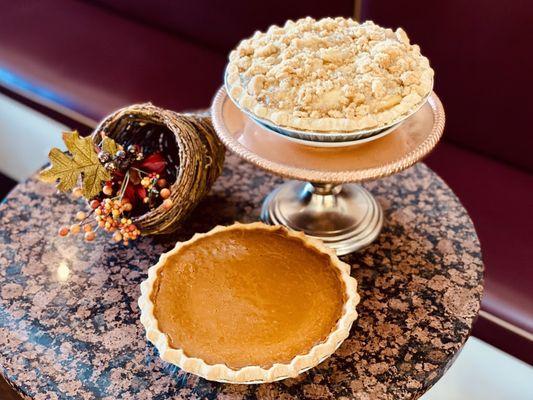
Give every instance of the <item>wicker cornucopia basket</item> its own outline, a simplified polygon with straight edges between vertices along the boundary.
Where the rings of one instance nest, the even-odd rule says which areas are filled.
[[[102,133],[113,139],[119,144],[125,147],[131,144],[141,145],[145,153],[159,152],[164,156],[167,166],[165,172],[171,186],[172,207],[168,210],[160,206],[132,219],[143,235],[164,234],[175,231],[208,191],[222,170],[225,150],[215,133],[209,117],[191,114],[181,114],[146,103],[125,107],[113,113],[103,120],[91,135],[95,144],[99,145],[102,139]]]

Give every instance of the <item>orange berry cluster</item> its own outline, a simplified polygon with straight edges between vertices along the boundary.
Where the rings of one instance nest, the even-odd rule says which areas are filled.
[[[88,221],[88,215],[82,211],[76,212],[76,219],[81,222],[73,224],[69,227],[65,226],[60,228],[58,233],[60,236],[75,235],[84,230],[84,237],[86,241],[93,241],[96,236],[93,228],[92,221],[96,222],[97,227],[109,232],[114,233],[113,238],[115,242],[122,242],[127,246],[129,241],[137,239],[140,235],[140,231],[127,215],[133,208],[132,204],[126,199],[119,200],[118,198],[106,198],[101,201],[94,199],[90,202],[90,206],[94,215],[94,220]]]
[[[124,196],[129,186],[135,180],[130,181],[130,173],[135,173],[137,177],[135,185],[143,186],[140,191],[134,185],[134,195],[141,197],[141,201],[151,209],[159,204],[165,209],[170,209],[173,204],[167,181],[155,172],[146,173],[138,169],[133,169],[127,172],[125,176],[121,176],[118,181],[110,180],[103,185],[102,194],[107,197],[90,200],[91,213],[88,215],[94,214],[94,220],[87,221],[89,216],[83,211],[79,211],[76,215],[76,219],[80,222],[69,227],[61,227],[58,232],[60,236],[77,235],[83,228],[85,240],[92,241],[96,238],[92,223],[96,222],[94,230],[102,229],[113,234],[113,240],[128,245],[130,240],[135,240],[141,235],[140,231],[129,216],[133,208],[132,202]],[[82,197],[82,188],[74,188],[73,195],[77,198]],[[138,173],[142,174],[140,182]],[[120,189],[113,186],[121,186]],[[160,204],[159,199],[163,201]]]
[[[124,215],[132,210],[132,204],[128,201],[124,199],[120,200],[116,198],[104,198],[101,203],[97,200],[93,200],[90,206],[94,209],[95,217],[99,227],[109,232],[114,232],[113,239],[117,242],[121,241],[126,245],[130,242],[128,241],[137,239],[140,234],[140,230],[133,224],[132,220]]]
[[[143,200],[143,203],[153,205],[153,200],[159,195],[163,201],[162,206],[166,209],[170,209],[172,206],[172,200],[170,199],[171,191],[167,187],[167,182],[165,179],[161,178],[159,174],[154,173],[150,173],[141,179],[141,185],[146,189],[147,195]]]
[[[91,224],[86,224],[82,225],[82,222],[86,220],[87,216],[85,212],[80,211],[76,213],[76,219],[81,222],[76,224],[72,224],[69,228],[65,226],[60,228],[58,232],[60,236],[67,236],[70,232],[70,234],[75,235],[79,234],[83,228],[84,233],[84,237],[86,241],[93,241],[96,235]]]

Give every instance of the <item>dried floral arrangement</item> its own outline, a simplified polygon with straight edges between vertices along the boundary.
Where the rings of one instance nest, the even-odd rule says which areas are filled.
[[[147,104],[139,104],[121,109],[104,119],[90,137],[81,137],[76,131],[62,133],[68,154],[54,147],[49,154],[51,165],[40,173],[40,178],[46,182],[57,182],[56,188],[64,192],[71,191],[76,198],[84,197],[90,206],[88,211],[79,210],[76,215],[77,222],[59,229],[59,236],[76,235],[83,232],[85,240],[92,241],[100,229],[111,233],[114,241],[126,244],[142,235],[173,232],[207,192],[221,171],[224,159],[224,147],[217,138],[209,118],[191,114],[179,114]]]

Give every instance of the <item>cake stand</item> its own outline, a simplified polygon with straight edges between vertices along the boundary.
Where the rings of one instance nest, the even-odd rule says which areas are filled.
[[[316,147],[293,142],[260,126],[236,107],[227,94],[223,87],[215,95],[211,110],[214,127],[222,142],[237,155],[263,169],[291,180],[277,188],[266,197],[262,205],[261,219],[267,223],[280,224],[321,240],[342,256],[367,246],[377,237],[383,224],[383,210],[372,195],[358,183],[391,175],[410,167],[425,156],[435,147],[443,133],[445,118],[443,107],[436,94],[432,93],[421,108],[389,134],[376,140],[346,147]]]

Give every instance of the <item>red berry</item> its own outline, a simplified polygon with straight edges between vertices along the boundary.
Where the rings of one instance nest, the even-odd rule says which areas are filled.
[[[69,232],[69,228],[64,226],[60,228],[58,232],[59,236],[63,236],[61,237],[67,236]]]
[[[99,207],[100,203],[97,199],[95,199],[90,202],[90,207],[93,209],[95,209]]]

